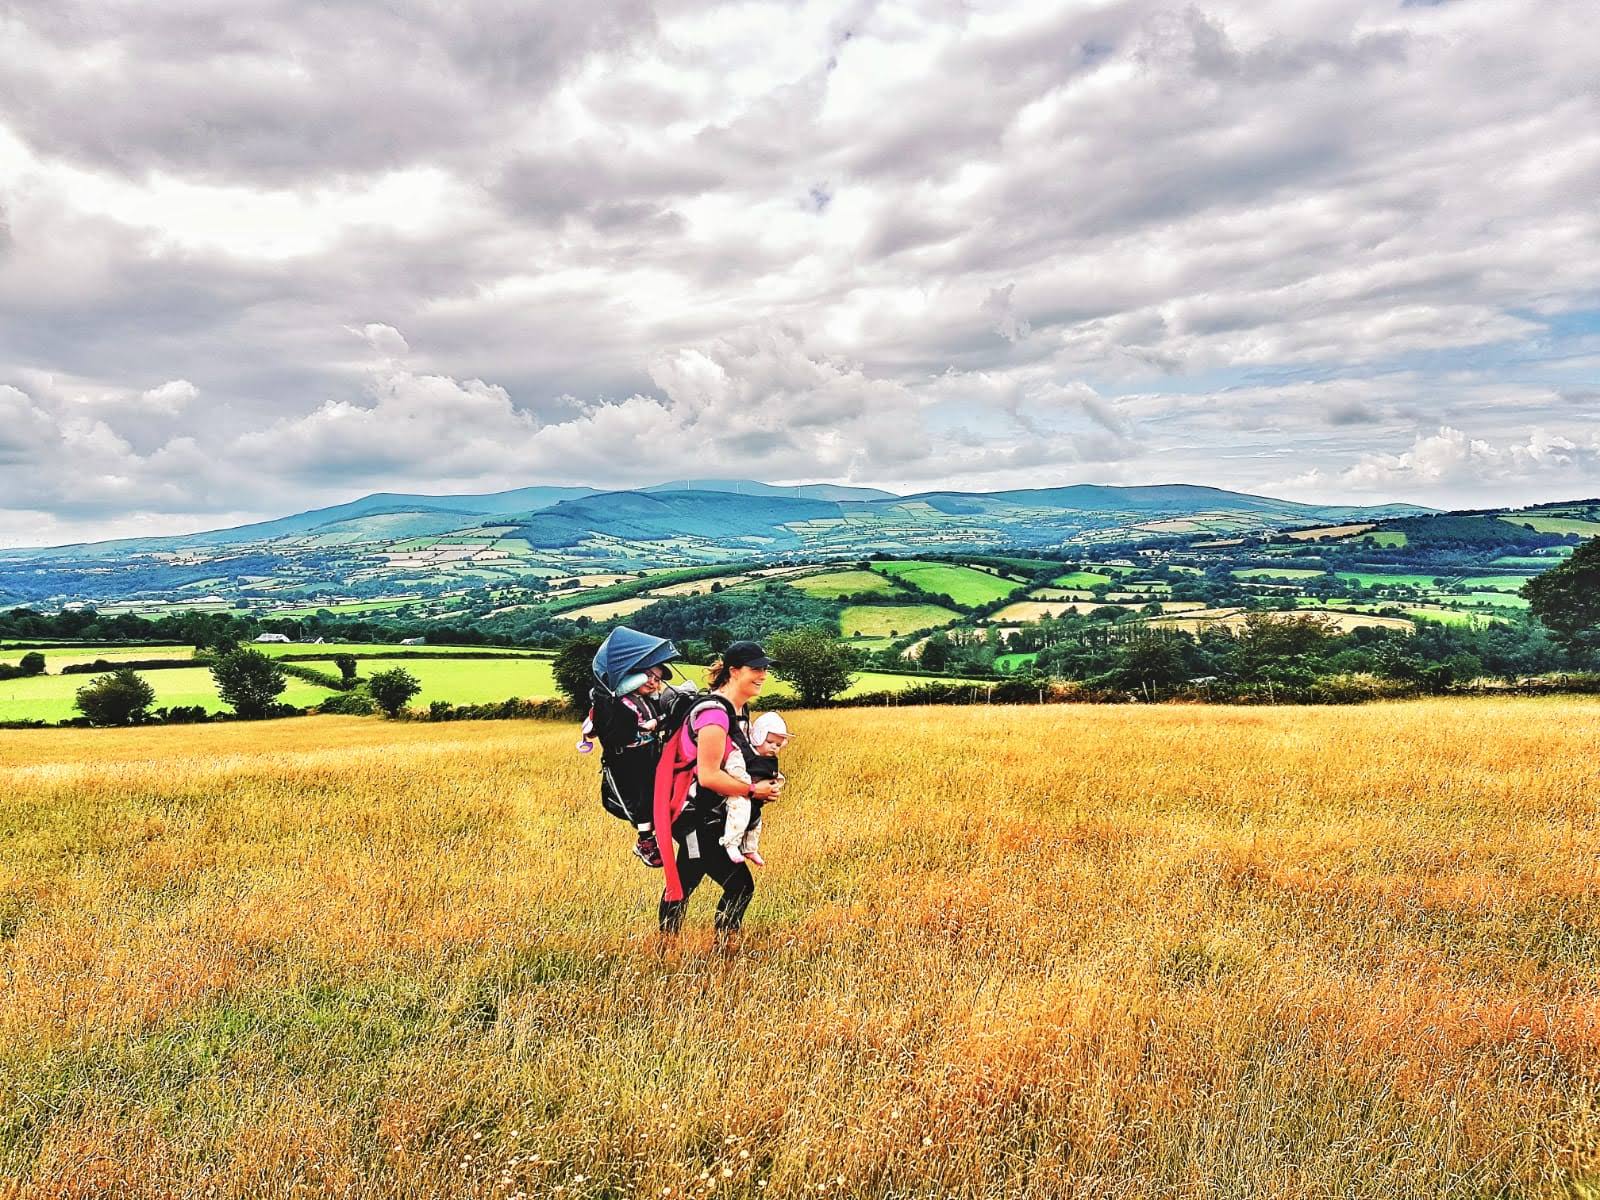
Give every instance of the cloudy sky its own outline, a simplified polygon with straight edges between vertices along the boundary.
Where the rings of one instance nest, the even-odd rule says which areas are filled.
[[[625,486],[692,474],[852,482],[900,490],[1190,481],[1309,500],[1469,506],[1600,494],[1600,75],[1592,0],[1195,0],[753,2],[453,0],[5,0],[0,6],[0,544],[217,527],[387,490],[463,491],[556,482]]]

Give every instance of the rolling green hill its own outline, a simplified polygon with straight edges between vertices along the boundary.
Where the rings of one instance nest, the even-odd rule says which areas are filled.
[[[602,492],[589,488],[530,487],[480,495],[377,494],[252,525],[175,537],[134,539],[56,548],[0,551],[0,594],[13,604],[122,604],[133,611],[160,612],[175,606],[242,606],[253,612],[375,611],[369,603],[401,596],[420,598],[417,616],[438,617],[469,606],[485,615],[497,605],[486,597],[475,604],[453,599],[483,588],[509,593],[500,607],[540,604],[546,579],[659,568],[698,569],[736,561],[789,558],[815,562],[884,553],[910,559],[926,554],[1036,547],[1041,551],[1195,534],[1234,537],[1287,526],[1416,515],[1413,506],[1321,507],[1191,485],[1132,487],[1085,485],[988,493],[937,491],[902,497],[871,489],[828,484],[786,487],[745,480],[707,479],[662,483],[640,491]],[[951,576],[940,586],[905,577],[926,591],[973,606],[1003,595],[1003,580]],[[1583,520],[1588,510],[1564,509],[1550,519]]]

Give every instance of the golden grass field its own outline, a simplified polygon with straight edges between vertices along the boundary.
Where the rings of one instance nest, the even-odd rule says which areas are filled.
[[[854,710],[794,714],[788,794],[768,810],[764,871],[742,942],[716,949],[704,894],[677,944],[653,932],[657,877],[630,858],[625,827],[603,814],[570,725],[535,723],[392,724],[354,717],[125,731],[29,730],[0,736],[0,1196],[1098,1197],[1584,1197],[1600,1195],[1600,702],[1540,699],[1412,702],[1352,708],[1089,707]]]

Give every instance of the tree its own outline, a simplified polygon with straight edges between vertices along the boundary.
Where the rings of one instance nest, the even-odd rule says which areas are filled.
[[[1564,646],[1575,652],[1600,648],[1600,538],[1593,538],[1582,545],[1562,564],[1528,581],[1522,590],[1536,616]]]
[[[949,636],[941,632],[930,636],[923,644],[917,660],[925,670],[939,671],[946,669],[949,665],[952,652],[952,648]]]
[[[820,628],[802,628],[774,634],[767,641],[767,648],[782,678],[794,686],[806,705],[820,705],[849,688],[854,681],[854,654],[836,635]]]
[[[154,689],[146,680],[129,667],[96,678],[76,692],[75,705],[96,726],[116,726],[132,724],[141,719],[155,699]]]
[[[41,653],[34,651],[23,655],[18,665],[25,676],[34,676],[44,673],[46,666],[45,657]]]
[[[367,691],[389,718],[394,718],[421,689],[420,681],[401,666],[372,675],[367,681]]]
[[[568,642],[560,649],[553,663],[553,673],[557,688],[575,709],[586,709],[594,686],[593,659],[601,643],[600,638],[582,637]]]
[[[1186,681],[1191,675],[1190,655],[1193,647],[1186,637],[1146,631],[1132,641],[1116,647],[1113,668],[1099,678],[1097,682],[1128,691],[1138,690],[1153,698],[1164,689],[1174,687]]]
[[[255,649],[235,649],[219,659],[211,668],[218,692],[224,702],[230,705],[240,717],[251,719],[265,717],[287,685],[286,675],[277,661]]]
[[[333,661],[341,673],[344,689],[348,690],[355,685],[357,674],[357,660],[354,655],[346,653],[335,654]]]

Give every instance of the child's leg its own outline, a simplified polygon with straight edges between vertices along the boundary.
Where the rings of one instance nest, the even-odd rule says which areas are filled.
[[[739,844],[740,851],[745,858],[755,866],[764,866],[764,861],[759,853],[759,841],[762,824],[762,815],[758,812],[747,828]]]
[[[743,862],[743,856],[740,851],[740,843],[750,823],[751,817],[751,800],[747,797],[731,797],[726,800],[727,814],[723,836],[719,843],[726,848],[729,856],[735,862]]]

